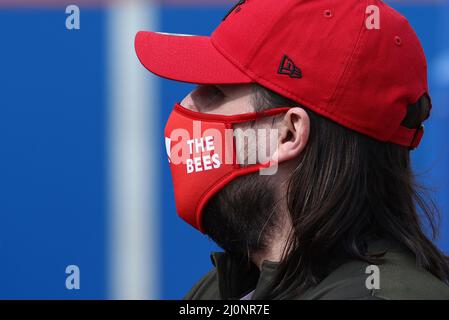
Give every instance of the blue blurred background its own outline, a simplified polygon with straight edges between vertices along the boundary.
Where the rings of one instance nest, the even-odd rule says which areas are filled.
[[[80,7],[80,30],[67,30],[65,24],[67,3],[63,1],[0,1],[0,299],[179,299],[211,267],[209,253],[219,248],[178,218],[174,209],[173,194],[162,130],[174,102],[181,100],[194,86],[155,78],[143,69],[134,54],[133,35],[141,29],[180,33],[209,35],[235,1],[133,1],[71,1]],[[436,244],[449,254],[449,128],[447,124],[449,117],[449,1],[386,1],[408,18],[422,42],[428,59],[430,88],[433,101],[433,112],[420,148],[413,152],[413,165],[421,181],[435,189],[434,195],[443,213],[440,236]],[[67,266],[75,264],[80,268],[80,290],[68,290],[65,285]]]

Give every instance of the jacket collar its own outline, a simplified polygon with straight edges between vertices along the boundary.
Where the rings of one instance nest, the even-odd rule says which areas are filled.
[[[243,258],[237,258],[225,252],[213,252],[211,255],[212,264],[216,267],[220,296],[222,300],[233,299],[240,299],[249,293],[254,290],[253,299],[259,299],[264,297],[270,289],[270,282],[274,279],[279,263],[266,260],[262,263],[261,271],[251,262]],[[394,248],[400,251],[401,246],[395,242],[390,241],[383,239],[377,239],[370,242],[368,246],[368,251],[374,253],[386,252]],[[348,262],[348,259],[336,259],[333,265],[336,268],[346,262]],[[330,274],[333,270],[329,270]]]
[[[211,255],[211,260],[217,271],[218,283],[221,300],[222,299],[226,300],[231,299],[240,299],[255,289],[252,299],[256,299],[265,295],[270,288],[270,283],[275,276],[278,264],[278,263],[264,260],[260,272],[255,264],[241,257],[236,257],[224,252],[213,252]]]

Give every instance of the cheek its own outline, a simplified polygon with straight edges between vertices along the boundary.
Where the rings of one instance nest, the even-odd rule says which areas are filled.
[[[248,143],[248,139],[246,138],[248,130],[248,126],[245,124],[238,124],[234,125],[234,137],[237,163],[243,165],[247,163],[248,155],[247,149]]]
[[[251,164],[255,164],[257,160],[257,135],[255,131],[248,122],[243,124],[238,124],[234,125],[234,136],[236,149],[236,153],[237,163],[241,165],[246,166]]]
[[[236,150],[238,163],[246,166],[249,165],[261,163],[265,163],[271,160],[273,155],[277,151],[278,145],[278,130],[270,125],[257,124],[252,127],[248,124],[242,124],[234,126],[234,131]]]
[[[274,153],[278,150],[279,144],[279,134],[278,130],[274,127],[270,126],[265,126],[258,129],[257,142],[257,155],[259,163],[265,163],[273,159]]]

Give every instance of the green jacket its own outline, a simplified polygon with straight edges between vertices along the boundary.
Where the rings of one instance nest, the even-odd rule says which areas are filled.
[[[358,300],[375,299],[438,299],[449,300],[449,286],[434,276],[426,270],[416,267],[414,256],[401,246],[392,244],[386,241],[378,241],[368,248],[370,249],[386,251],[384,264],[379,265],[379,289],[368,289],[366,283],[371,273],[367,271],[368,264],[362,261],[354,260],[344,263],[338,267],[326,277],[317,285],[298,297],[292,299],[354,299]],[[253,291],[252,300],[263,298],[269,288],[269,284],[275,275],[278,263],[264,261],[260,271],[253,265],[236,260],[226,253],[212,253],[211,258],[214,268],[203,277],[190,291],[184,298],[190,300],[219,300],[240,299]]]

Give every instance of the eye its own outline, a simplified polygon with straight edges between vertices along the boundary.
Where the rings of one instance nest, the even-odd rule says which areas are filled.
[[[209,112],[210,108],[214,108],[221,104],[225,98],[223,91],[218,87],[214,85],[200,85],[191,93],[191,97],[197,109],[201,112]]]
[[[197,95],[206,97],[210,99],[210,98],[214,98],[217,96],[224,96],[224,94],[223,92],[218,86],[214,85],[199,85],[194,91],[194,95]]]
[[[217,86],[215,85],[210,86],[213,88],[215,96],[216,95],[218,95],[225,96],[224,92]]]

